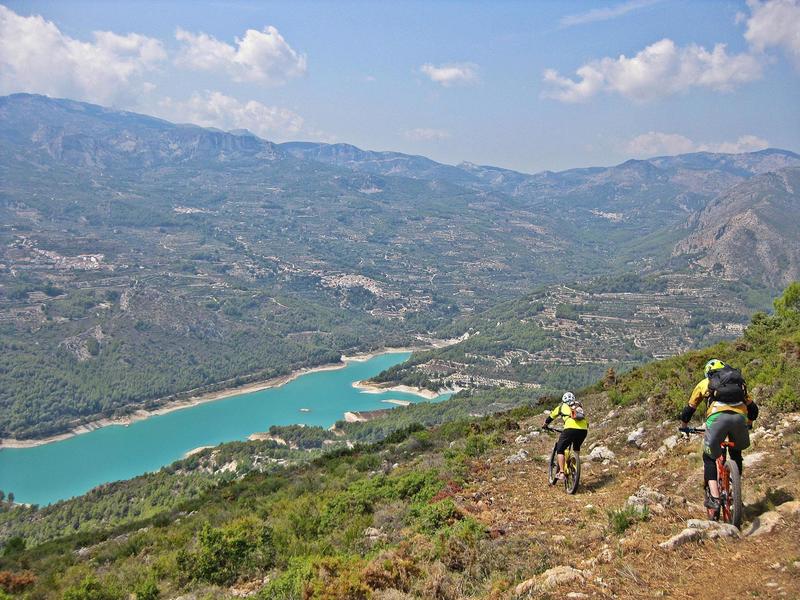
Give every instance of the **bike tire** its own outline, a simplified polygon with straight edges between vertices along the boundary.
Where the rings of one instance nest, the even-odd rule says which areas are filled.
[[[741,481],[741,475],[738,465],[735,461],[728,459],[725,465],[729,472],[729,483],[730,487],[729,491],[730,523],[740,529],[743,521],[743,505]]]
[[[556,445],[554,445],[551,454],[549,463],[548,474],[548,481],[550,485],[555,485],[556,482],[557,462]]]
[[[580,477],[581,468],[580,455],[573,450],[570,454],[570,464],[566,481],[566,490],[568,494],[575,494],[578,488]]]

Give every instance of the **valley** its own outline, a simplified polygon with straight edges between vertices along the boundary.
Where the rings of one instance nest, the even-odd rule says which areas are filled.
[[[198,596],[275,598],[325,594],[338,597],[526,598],[580,593],[590,597],[651,597],[655,588],[672,597],[692,597],[708,578],[705,570],[685,569],[686,561],[715,562],[746,555],[755,569],[749,579],[733,578],[726,589],[745,596],[755,587],[763,597],[780,598],[798,594],[794,530],[800,517],[800,480],[793,461],[800,443],[800,415],[797,411],[798,331],[800,324],[800,284],[795,283],[776,301],[774,315],[756,313],[740,338],[640,366],[612,381],[599,381],[580,393],[591,420],[579,492],[574,496],[547,485],[546,470],[553,439],[540,429],[543,417],[557,398],[529,399],[490,415],[444,418],[426,428],[421,422],[404,427],[400,416],[475,400],[471,394],[432,404],[390,410],[393,431],[379,442],[318,452],[330,437],[318,428],[275,428],[271,440],[229,444],[203,450],[155,474],[101,488],[79,499],[37,510],[17,506],[0,512],[0,530],[47,542],[30,548],[22,538],[7,542],[0,564],[6,586],[44,598],[91,592],[114,598],[150,591],[160,597]],[[741,531],[703,520],[700,441],[677,434],[674,412],[682,405],[711,355],[741,367],[762,410],[751,435],[753,447],[745,453],[745,524]],[[366,440],[359,431],[371,423],[351,423],[345,431],[349,440]],[[72,521],[81,527],[75,534],[61,536]],[[512,401],[515,390],[505,390],[501,397]],[[496,392],[483,389],[483,403]]]
[[[693,217],[722,187],[736,185],[772,169],[792,174],[800,156],[775,149],[741,155],[701,154],[627,162],[617,166],[531,175],[467,164],[454,167],[407,155],[364,151],[344,145],[276,145],[246,132],[224,133],[66,100],[20,94],[0,99],[0,377],[0,437],[26,439],[55,435],[99,418],[118,418],[193,395],[285,375],[297,369],[334,362],[343,354],[424,343],[425,339],[466,333],[471,319],[541,289],[551,301],[539,319],[520,315],[536,347],[516,343],[500,352],[474,355],[498,362],[483,384],[518,381],[547,387],[584,384],[612,363],[620,368],[736,333],[751,311],[765,306],[796,254],[734,274],[721,288],[706,282],[715,265],[674,245],[690,231]],[[570,291],[604,278],[633,272],[655,277],[666,292],[654,296],[617,295],[592,297]],[[435,367],[463,379],[477,375],[453,362]],[[569,319],[552,311],[575,304]],[[653,302],[652,314],[644,314],[639,305]],[[635,317],[628,328],[614,320]],[[509,373],[523,363],[528,374]],[[780,231],[790,243],[799,237]]]

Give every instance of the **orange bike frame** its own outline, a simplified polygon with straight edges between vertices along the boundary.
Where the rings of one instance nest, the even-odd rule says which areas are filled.
[[[730,522],[731,516],[730,505],[731,507],[730,480],[730,475],[725,463],[725,458],[727,453],[722,453],[717,459],[717,468],[720,498],[725,491],[725,502],[721,507],[723,522]],[[734,442],[727,440],[721,443],[722,448],[734,448]]]

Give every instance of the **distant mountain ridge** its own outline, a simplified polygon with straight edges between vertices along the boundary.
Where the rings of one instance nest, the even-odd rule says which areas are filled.
[[[211,158],[223,160],[237,158],[275,159],[280,155],[274,144],[245,131],[236,133],[190,125],[177,125],[154,117],[68,100],[55,100],[36,95],[17,94],[0,98],[0,137],[29,151],[40,151],[57,160],[86,167],[104,167],[115,161],[130,166],[151,166],[161,163],[172,163]]]
[[[79,102],[26,94],[16,94],[0,98],[0,150],[5,156],[40,163],[51,160],[85,169],[154,169],[187,166],[216,169],[224,165],[234,168],[250,168],[256,174],[272,161],[300,176],[307,171],[321,177],[323,168],[340,169],[344,179],[332,171],[329,175],[336,184],[363,194],[382,194],[387,187],[386,177],[422,181],[438,186],[453,186],[448,193],[464,198],[456,189],[492,195],[487,201],[508,210],[537,215],[535,230],[555,240],[560,238],[582,246],[589,252],[622,262],[633,263],[652,253],[681,256],[701,248],[697,236],[682,242],[687,222],[690,229],[703,221],[697,213],[722,192],[763,173],[800,165],[800,154],[774,148],[742,154],[698,153],[629,160],[611,167],[592,167],[528,174],[498,167],[463,163],[454,166],[440,163],[426,157],[395,152],[366,150],[344,143],[287,142],[278,144],[259,138],[247,130],[225,131],[191,125],[178,125],[156,118]],[[787,282],[775,263],[755,275],[768,283]],[[705,266],[709,260],[699,260],[696,264]],[[794,264],[791,252],[787,264]]]
[[[792,167],[761,174],[725,191],[688,222],[693,232],[675,246],[675,255],[691,255],[702,266],[730,278],[741,277],[760,279],[771,286],[780,287],[800,278],[800,168]]]
[[[666,234],[675,244],[681,240],[680,228],[702,222],[696,214],[723,191],[763,173],[800,165],[800,155],[786,150],[769,149],[743,154],[698,153],[629,160],[615,166],[582,168],[531,174],[465,162],[455,166],[439,163],[426,157],[387,151],[364,150],[352,145],[305,142],[272,143],[244,130],[229,132],[189,125],[178,125],[156,118],[79,102],[26,94],[16,94],[0,98],[0,152],[36,163],[52,160],[85,169],[148,169],[186,165],[204,168],[226,165],[258,169],[276,160],[298,175],[307,170],[320,174],[316,165],[346,170],[350,186],[362,193],[380,193],[387,187],[383,177],[402,178],[461,188],[484,194],[489,193],[508,210],[516,207],[539,215],[538,230],[584,245],[592,251],[634,262],[644,250],[637,246],[628,254],[603,249],[610,242],[640,238],[647,247],[652,236],[668,256],[670,245],[662,240]],[[698,246],[697,239],[683,243],[673,254],[681,255]],[[785,279],[771,270],[764,280],[785,283]]]
[[[675,181],[684,180],[691,173],[712,170],[721,172],[728,181],[739,180],[762,173],[800,164],[800,155],[787,150],[771,148],[749,153],[729,154],[702,152],[645,159],[632,159],[610,167],[575,168],[557,172],[546,171],[530,174],[499,167],[463,162],[457,165],[443,164],[423,156],[390,151],[365,150],[345,143],[288,142],[277,144],[259,137],[245,129],[226,131],[189,124],[176,124],[154,117],[66,99],[57,99],[31,94],[14,94],[0,98],[0,134],[17,143],[31,142],[47,149],[54,156],[66,156],[55,152],[82,149],[99,151],[103,146],[95,144],[84,145],[93,135],[106,134],[113,128],[117,134],[107,141],[108,148],[133,156],[178,160],[216,153],[233,153],[262,158],[295,158],[333,165],[378,175],[444,180],[454,184],[487,187],[515,195],[536,189],[543,190],[615,182],[629,184],[655,177]],[[721,182],[717,179],[700,187],[704,190]],[[146,141],[141,138],[145,133],[153,138]]]

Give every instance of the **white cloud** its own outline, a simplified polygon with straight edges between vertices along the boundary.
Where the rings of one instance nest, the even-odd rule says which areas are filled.
[[[257,82],[276,85],[285,83],[288,79],[303,75],[306,71],[307,65],[306,56],[298,53],[290,46],[275,27],[269,26],[262,31],[248,29],[241,39],[237,38],[235,47],[204,33],[195,34],[179,28],[174,37],[183,44],[175,61],[177,65],[195,70],[218,71],[225,72],[235,81]]]
[[[187,122],[206,127],[214,127],[224,130],[247,129],[261,137],[269,139],[295,136],[303,130],[304,120],[300,115],[286,108],[269,106],[254,100],[243,102],[217,91],[207,91],[203,93],[194,93],[187,101],[179,101],[169,98],[162,100],[159,105],[159,116],[178,122]]]
[[[450,133],[442,129],[428,128],[415,128],[403,132],[404,137],[413,141],[439,141],[450,137]]]
[[[746,53],[734,55],[728,54],[725,44],[718,44],[710,51],[696,44],[680,47],[671,40],[665,38],[648,46],[630,58],[622,54],[617,58],[607,57],[587,63],[575,71],[579,79],[575,80],[562,76],[553,69],[545,70],[543,79],[548,88],[543,95],[564,102],[578,102],[585,101],[601,92],[615,93],[637,101],[645,101],[685,91],[697,87],[729,92],[737,85],[757,79],[761,74],[761,65],[756,58]]]
[[[420,67],[420,71],[427,76],[434,82],[440,84],[445,87],[449,87],[457,85],[466,85],[473,84],[478,82],[478,65],[471,63],[449,63],[436,66],[430,63],[426,63]]]
[[[167,56],[159,40],[135,33],[123,35],[107,31],[93,32],[94,42],[87,42],[75,39],[61,32],[55,24],[37,15],[27,17],[19,15],[0,4],[0,93],[27,92],[66,97],[103,103],[126,102],[131,96],[148,89],[141,77],[157,67]]]
[[[651,131],[635,137],[626,143],[624,149],[628,155],[638,157],[650,157],[662,155],[671,155],[695,152],[736,153],[750,152],[760,150],[769,147],[769,141],[753,135],[742,135],[735,141],[712,143],[698,143],[685,136],[679,134]]]
[[[594,22],[608,20],[623,16],[628,13],[657,3],[663,0],[630,0],[617,5],[592,9],[588,11],[563,17],[559,22],[562,27],[569,27]]]
[[[796,67],[800,68],[800,0],[771,0],[767,2],[760,2],[756,0],[748,0],[748,5],[751,11],[751,16],[745,20],[747,27],[744,37],[755,51],[762,52],[771,47],[780,47],[793,60]]]

